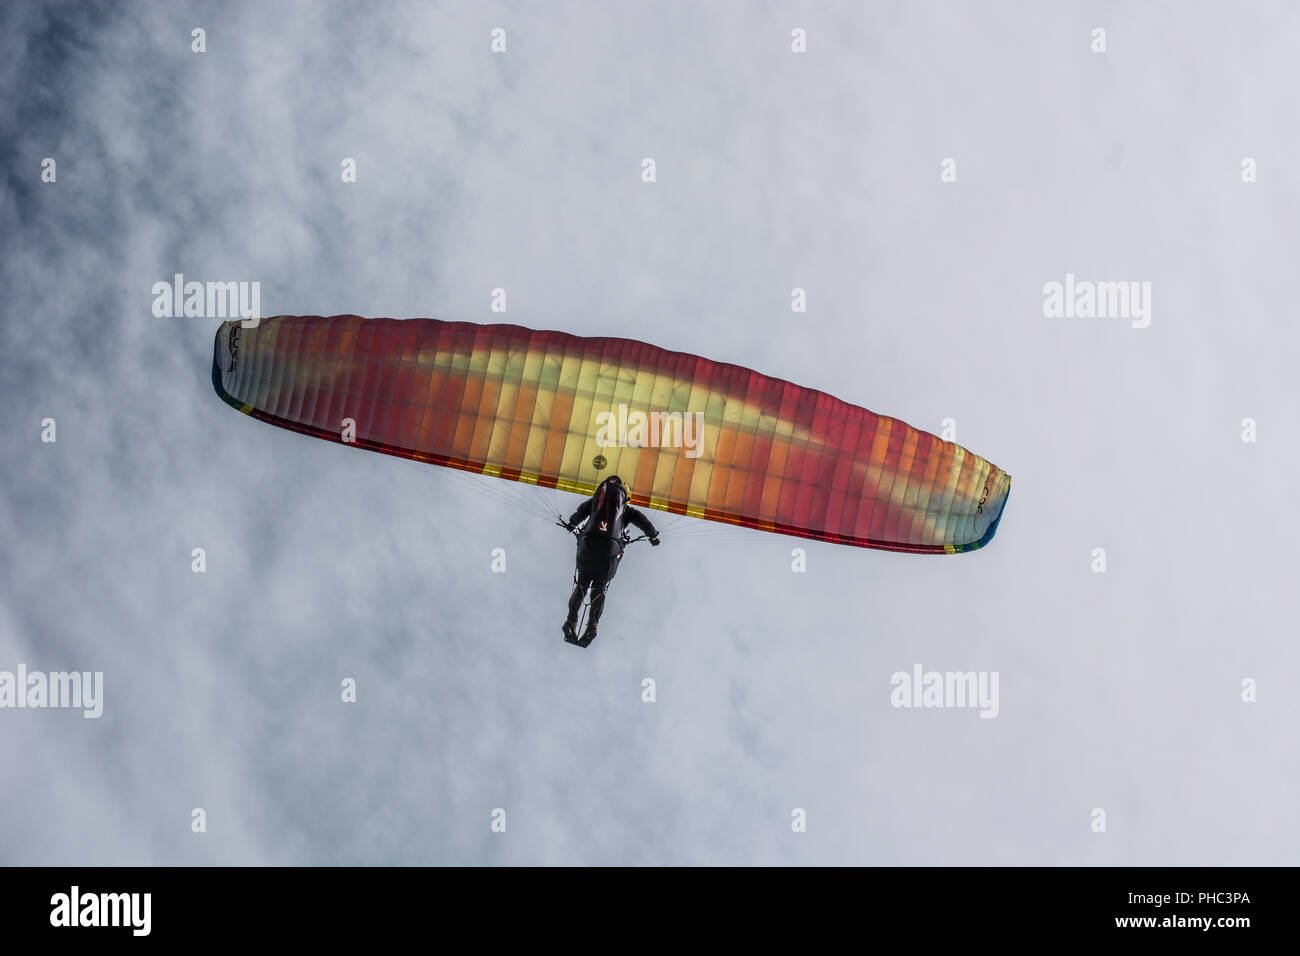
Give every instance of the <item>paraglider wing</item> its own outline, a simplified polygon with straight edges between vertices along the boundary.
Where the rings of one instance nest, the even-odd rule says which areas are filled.
[[[743,368],[630,340],[428,319],[280,316],[246,329],[238,322],[226,322],[217,330],[211,379],[222,400],[257,419],[314,436],[434,464],[589,495],[604,477],[619,473],[632,491],[631,504],[764,530],[857,546],[911,552],[954,553],[977,549],[993,538],[1010,490],[1010,475],[960,446],[826,394]]]

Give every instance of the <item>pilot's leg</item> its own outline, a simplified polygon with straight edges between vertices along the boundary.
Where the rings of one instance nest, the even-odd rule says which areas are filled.
[[[597,634],[597,625],[604,610],[608,581],[594,580],[592,584],[592,598],[586,626],[579,642],[584,647],[590,644],[595,638]]]
[[[579,613],[590,581],[580,573],[575,576],[575,586],[570,597],[568,607],[568,616],[562,628],[566,641],[576,642],[577,638],[576,627]]]
[[[593,594],[588,621],[588,628],[593,634],[604,609],[608,582],[593,582],[592,588]]]

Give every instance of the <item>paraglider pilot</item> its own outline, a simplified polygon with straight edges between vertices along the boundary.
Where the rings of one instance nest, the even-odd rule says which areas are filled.
[[[640,530],[654,547],[661,543],[655,527],[643,513],[628,503],[628,494],[620,478],[615,475],[602,481],[591,498],[582,504],[570,517],[564,527],[573,532],[581,521],[586,522],[578,537],[577,564],[575,587],[569,600],[568,616],[563,626],[565,641],[587,647],[595,637],[598,623],[604,608],[606,589],[616,572],[623,553],[625,528],[630,523]],[[592,595],[588,621],[580,638],[576,631],[578,614],[589,587]]]

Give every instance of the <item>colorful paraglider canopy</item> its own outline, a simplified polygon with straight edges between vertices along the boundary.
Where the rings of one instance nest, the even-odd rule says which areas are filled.
[[[239,322],[223,323],[216,333],[212,377],[218,396],[240,411],[274,425],[357,447],[499,478],[589,495],[611,471],[623,476],[637,505],[714,521],[849,545],[909,552],[954,553],[977,549],[993,538],[1010,490],[1010,475],[959,445],[826,394],[744,368],[631,340],[428,319],[339,317],[279,316],[246,328]]]

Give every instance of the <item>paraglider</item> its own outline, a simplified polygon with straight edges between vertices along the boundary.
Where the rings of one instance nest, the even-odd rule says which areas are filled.
[[[1010,490],[1009,474],[957,444],[809,388],[743,368],[622,338],[581,336],[509,325],[341,316],[278,316],[249,327],[226,321],[216,332],[212,370],[213,387],[224,401],[254,418],[316,437],[473,473],[591,496],[607,475],[621,475],[630,491],[626,503],[706,520],[859,547],[919,553],[962,553],[983,547],[994,537]]]
[[[635,526],[653,547],[660,544],[657,530],[644,514],[627,503],[628,494],[619,476],[615,475],[604,480],[590,499],[582,504],[563,525],[578,538],[577,566],[566,619],[562,627],[566,642],[586,647],[594,640],[604,607],[606,592],[624,555],[626,546],[634,540],[626,530],[628,524]],[[591,596],[586,626],[581,635],[577,632],[579,612],[589,591]],[[576,526],[585,522],[580,532]]]

